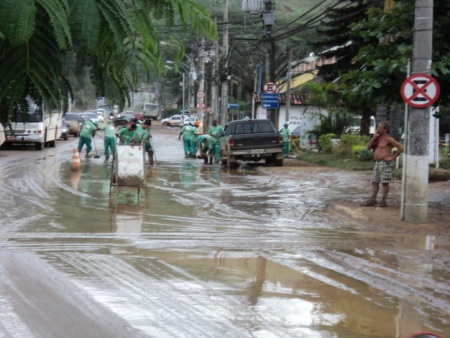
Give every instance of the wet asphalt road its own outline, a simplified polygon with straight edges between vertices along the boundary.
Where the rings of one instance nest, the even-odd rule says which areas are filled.
[[[0,203],[2,214],[0,233],[0,337],[314,337],[357,338],[406,337],[414,331],[433,331],[445,337],[450,336],[449,238],[414,234],[388,234],[360,229],[357,223],[328,211],[327,202],[344,198],[361,198],[366,195],[367,174],[312,168],[276,170],[266,166],[242,166],[236,170],[204,165],[198,160],[184,160],[181,142],[177,141],[178,130],[157,126],[153,130],[157,164],[148,169],[145,189],[138,194],[135,188],[121,187],[110,194],[111,164],[102,158],[82,159],[82,171],[70,171],[72,149],[78,140],[59,141],[56,148],[45,149],[41,152],[29,148],[0,151]],[[96,146],[100,155],[102,150],[101,138],[96,136]]]

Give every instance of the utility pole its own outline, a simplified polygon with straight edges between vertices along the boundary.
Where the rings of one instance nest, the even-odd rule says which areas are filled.
[[[205,119],[204,110],[206,106],[205,84],[205,67],[206,57],[205,42],[202,38],[200,54],[199,56],[200,62],[200,77],[199,86],[197,94],[197,105],[198,111],[197,115],[200,122],[199,133],[203,133],[205,126]]]
[[[285,110],[285,123],[289,123],[290,115],[290,111],[289,113],[290,108],[291,98],[291,87],[292,71],[291,67],[292,59],[292,50],[289,46],[287,49],[288,54],[288,58],[287,79],[287,84]]]
[[[419,224],[427,222],[428,213],[428,189],[429,167],[428,159],[429,143],[429,124],[430,108],[417,108],[409,107],[409,116],[406,117],[408,121],[405,139],[406,140],[404,157],[405,175],[403,178],[405,190],[402,199],[404,215],[402,215],[402,219],[408,222]],[[416,0],[415,7],[415,18],[412,63],[411,74],[431,74],[432,54],[433,10],[434,5],[433,0]]]
[[[228,102],[228,93],[229,69],[229,45],[228,8],[228,0],[224,0],[224,11],[223,18],[224,22],[223,31],[223,48],[222,53],[224,57],[223,67],[220,78],[221,78],[221,100],[220,123],[223,127],[227,124]]]
[[[274,23],[273,9],[273,5],[272,0],[264,0],[263,25],[264,23],[263,32],[263,38],[266,44],[266,75],[266,82],[271,82],[274,78],[274,41],[272,35],[272,27]],[[268,109],[268,118],[275,122],[275,110],[271,109]]]
[[[212,58],[213,60],[212,66],[211,83],[211,107],[212,111],[211,114],[212,120],[219,120],[219,93],[218,78],[219,56],[219,52],[218,43],[214,40],[214,54]]]

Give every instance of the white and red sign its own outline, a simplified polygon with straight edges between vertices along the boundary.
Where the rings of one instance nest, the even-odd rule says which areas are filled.
[[[401,87],[401,95],[403,100],[410,106],[416,108],[423,108],[431,106],[438,98],[440,93],[440,88],[438,82],[434,78],[427,74],[415,74],[408,77],[403,83]]]
[[[205,107],[205,106],[204,102],[198,102],[197,104],[197,108],[200,109],[204,109]]]
[[[204,98],[205,96],[205,92],[201,91],[198,91],[197,93],[197,97],[200,98]]]
[[[262,88],[264,93],[276,93],[278,88],[277,84],[274,82],[269,82],[271,81],[264,83],[263,88]]]

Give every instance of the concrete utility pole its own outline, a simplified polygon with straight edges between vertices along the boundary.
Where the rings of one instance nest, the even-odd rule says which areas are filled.
[[[199,56],[200,62],[200,77],[199,86],[197,94],[197,109],[198,107],[197,116],[200,122],[199,133],[203,133],[205,126],[205,116],[204,114],[206,105],[205,82],[205,67],[206,57],[205,42],[202,38],[200,54]]]
[[[221,100],[220,123],[223,127],[227,124],[228,102],[228,98],[229,64],[229,47],[228,14],[228,0],[224,0],[224,11],[223,18],[224,22],[223,31],[223,47],[222,54],[224,57],[224,62],[221,76]]]
[[[212,108],[211,116],[211,120],[218,120],[219,116],[219,97],[218,92],[219,94],[218,78],[219,56],[219,52],[218,43],[214,40],[214,54],[212,57],[213,62],[212,63],[211,86],[211,110]]]
[[[263,32],[263,38],[266,44],[266,64],[265,75],[266,82],[274,81],[274,41],[272,35],[272,27],[274,23],[273,9],[273,5],[272,0],[264,0],[265,5],[263,15],[263,25],[264,23]],[[275,122],[277,119],[275,115],[276,110],[272,109],[268,109],[268,118]]]
[[[417,224],[426,223],[428,215],[428,189],[429,167],[428,159],[429,139],[429,124],[430,108],[415,108],[409,107],[409,113],[405,140],[406,140],[404,157],[405,175],[403,179],[405,183],[404,199],[402,200],[404,213],[402,217],[403,220]],[[433,12],[434,5],[433,0],[416,0],[412,64],[411,75],[419,73],[431,74],[432,54]]]
[[[292,50],[289,46],[287,49],[288,57],[288,59],[287,64],[288,62],[287,75],[287,88],[286,93],[285,110],[286,108],[285,115],[285,123],[289,123],[290,118],[290,114],[289,109],[290,111],[291,95],[291,90],[292,70],[291,64],[292,62]]]

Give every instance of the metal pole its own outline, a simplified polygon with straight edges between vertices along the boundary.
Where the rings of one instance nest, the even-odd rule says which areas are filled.
[[[182,77],[182,107],[183,113],[184,113],[186,109],[185,108],[185,73],[183,70]]]
[[[223,17],[224,23],[223,30],[224,28],[223,37],[223,46],[224,64],[221,77],[221,103],[220,122],[222,126],[226,126],[228,115],[227,117],[228,111],[228,84],[229,78],[228,80],[229,72],[228,74],[229,60],[229,42],[228,19],[228,0],[224,0],[224,12]]]
[[[288,59],[287,80],[287,84],[286,99],[286,103],[285,107],[286,111],[285,112],[285,123],[289,123],[290,115],[289,117],[290,112],[291,94],[291,85],[292,71],[291,67],[292,59],[292,51],[290,47],[288,47]]]
[[[408,125],[409,121],[409,107],[405,102],[404,130],[403,145],[404,147],[402,159],[403,159],[402,164],[402,171],[401,194],[401,206],[400,211],[401,219],[404,220],[405,218],[405,211],[404,204],[405,206],[406,184],[406,176],[407,174],[406,169],[408,165],[407,162],[407,158],[406,154],[408,153],[409,145],[408,147],[409,139]],[[411,60],[408,60],[407,71],[407,77],[411,76],[410,75],[411,69]]]
[[[407,161],[405,191],[405,203],[404,207],[405,213],[405,221],[417,224],[426,223],[428,215],[428,189],[429,167],[428,159],[429,147],[429,122],[430,108],[416,108],[410,107],[409,112],[408,135],[408,147],[406,155]],[[433,6],[434,6],[433,0],[416,0],[412,65],[412,74],[421,73],[430,74],[432,61]]]

